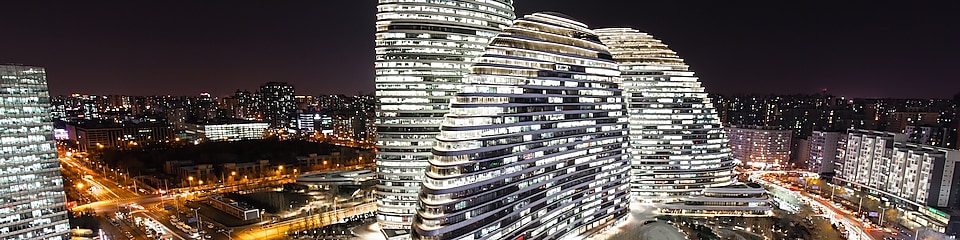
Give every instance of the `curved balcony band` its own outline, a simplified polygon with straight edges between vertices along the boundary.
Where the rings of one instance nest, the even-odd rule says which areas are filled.
[[[420,203],[413,226],[412,238],[430,240],[453,239],[559,239],[569,237],[585,237],[625,219],[628,213],[630,163],[627,153],[628,142],[627,113],[620,87],[620,72],[607,49],[587,26],[564,15],[553,13],[536,13],[517,20],[493,40],[451,102],[450,111],[442,122],[419,195]]]
[[[727,138],[719,120],[717,113],[698,79],[680,57],[665,44],[648,34],[630,28],[608,28],[595,30],[601,41],[608,46],[622,73],[623,82],[622,87],[629,115],[630,156],[632,160],[632,194],[648,202],[673,202],[709,187],[717,187],[729,185],[735,181],[736,160],[732,158]]]
[[[391,240],[409,238],[409,229],[416,211],[419,189],[433,148],[436,143],[435,136],[440,133],[439,127],[444,120],[443,116],[449,112],[451,99],[460,88],[462,80],[490,42],[503,28],[510,25],[515,18],[513,11],[512,0],[379,0],[377,5],[375,79],[378,104],[376,125],[378,132],[377,172],[378,176],[377,195],[377,219],[385,235]]]

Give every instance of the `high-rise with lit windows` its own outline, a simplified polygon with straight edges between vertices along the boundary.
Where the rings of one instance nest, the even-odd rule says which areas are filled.
[[[601,40],[608,46],[622,73],[624,94],[628,107],[630,140],[632,164],[632,192],[641,199],[651,202],[678,201],[683,197],[710,187],[725,186],[735,181],[735,161],[731,156],[731,151],[715,109],[698,79],[680,57],[665,44],[649,35],[629,28],[609,28],[596,30]]]
[[[378,99],[377,124],[378,139],[377,148],[378,183],[377,187],[378,221],[385,234],[391,239],[408,237],[410,225],[415,214],[420,186],[443,117],[449,110],[449,101],[460,87],[461,78],[469,72],[469,68],[494,36],[511,23],[515,17],[511,0],[379,0],[376,27],[376,95]]]
[[[259,105],[263,114],[263,119],[271,124],[271,127],[278,128],[291,128],[296,110],[296,104],[294,99],[295,89],[293,85],[283,82],[268,82],[260,87],[259,98],[260,102]]]
[[[69,225],[62,178],[53,135],[54,127],[50,110],[50,101],[44,68],[13,65],[0,65],[0,129],[0,152],[0,219],[0,239],[43,239],[47,240],[60,239],[69,239]]]
[[[451,103],[451,111],[442,123],[421,191],[421,206],[413,225],[413,239],[561,239],[586,237],[625,219],[629,211],[629,160],[627,156],[627,120],[620,88],[617,65],[597,36],[582,23],[558,13],[536,13],[517,20],[491,43]]]
[[[732,150],[732,156],[748,166],[763,168],[787,166],[790,159],[792,142],[792,131],[775,127],[751,126],[728,126],[726,131],[730,140],[730,146]]]

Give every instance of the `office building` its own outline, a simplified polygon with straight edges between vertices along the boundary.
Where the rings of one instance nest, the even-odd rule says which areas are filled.
[[[110,121],[96,120],[84,120],[77,122],[69,122],[65,123],[67,135],[67,140],[72,141],[78,145],[79,150],[84,151],[92,149],[136,147],[140,145],[170,141],[176,139],[171,125],[165,123],[149,122],[128,122],[118,123]]]
[[[70,228],[61,173],[53,133],[54,133],[45,68],[14,65],[0,65],[0,94],[4,113],[0,117],[0,126],[3,126],[0,154],[0,218],[0,239],[24,239],[65,240],[70,238]]]
[[[263,139],[270,125],[269,123],[232,119],[220,119],[215,120],[187,123],[185,133],[194,140],[201,141],[233,141],[257,139]]]
[[[299,113],[297,116],[296,129],[305,132],[310,133],[321,130],[316,127],[318,125],[317,123],[321,121],[325,117],[329,117],[316,113]]]
[[[294,127],[292,124],[295,117],[296,109],[296,103],[294,97],[295,91],[293,86],[287,83],[281,82],[269,82],[261,86],[259,93],[259,102],[258,106],[262,113],[262,119],[271,124],[271,127],[278,128],[290,128]]]
[[[502,27],[509,26],[515,17],[511,0],[448,0],[414,1],[379,0],[376,27],[376,51],[375,74],[377,104],[377,163],[380,182],[377,187],[378,221],[386,236],[391,239],[408,238],[410,225],[415,214],[420,184],[437,135],[444,115],[449,111],[449,100],[459,90],[461,79],[470,72],[470,66],[494,37],[500,32]]]
[[[834,168],[838,154],[837,152],[839,148],[838,145],[841,133],[837,132],[833,132],[813,131],[811,136],[808,138],[809,148],[809,152],[802,152],[799,154],[807,154],[807,170],[815,173],[832,175],[835,173]]]
[[[627,120],[620,89],[617,66],[605,47],[587,26],[564,15],[553,13],[536,13],[517,20],[496,38],[473,68],[473,74],[463,80],[466,84],[451,102],[451,110],[441,127],[422,189],[419,209],[413,225],[413,239],[552,239],[583,238],[625,219],[629,211],[629,160],[627,156]]]
[[[628,108],[630,141],[630,153],[632,160],[632,193],[648,202],[662,202],[679,201],[682,197],[698,192],[704,188],[727,185],[735,181],[734,167],[738,164],[731,158],[727,139],[712,103],[695,75],[678,55],[665,44],[649,35],[633,29],[611,28],[596,30],[601,40],[608,46],[622,73],[623,81],[622,87]]]
[[[733,157],[746,165],[760,168],[782,166],[788,167],[790,158],[792,135],[792,131],[769,127],[747,126],[742,127],[738,126],[734,126],[726,128],[730,142],[730,147],[733,152]]]

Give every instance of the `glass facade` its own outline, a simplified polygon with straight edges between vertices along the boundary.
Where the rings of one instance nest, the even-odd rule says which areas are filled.
[[[734,169],[737,164],[732,157],[728,142],[715,109],[697,78],[680,57],[665,44],[649,35],[633,29],[621,28],[596,29],[602,42],[608,46],[622,73],[624,94],[628,107],[630,140],[632,164],[632,193],[649,202],[679,201],[682,197],[709,187],[729,185],[735,181]]]
[[[492,38],[515,19],[511,0],[379,0],[376,27],[376,95],[378,99],[377,124],[378,137],[377,150],[378,183],[377,187],[378,221],[385,234],[392,239],[408,237],[410,232],[394,229],[409,229],[415,211],[421,182],[444,115],[449,111],[450,100],[459,89],[463,77],[470,72],[469,68],[481,54]]]
[[[0,188],[0,239],[18,240],[23,239],[69,239],[69,226],[62,180],[53,133],[52,115],[50,111],[50,101],[44,69],[39,67],[0,65],[0,130]]]
[[[588,27],[563,15],[552,13],[536,13],[517,20],[491,43],[451,102],[451,110],[442,123],[420,194],[420,204],[413,226],[413,239],[543,239],[582,238],[624,220],[629,212],[629,160],[627,156],[627,122],[617,66],[605,47]]]
[[[249,123],[234,123],[212,124],[199,123],[195,124],[191,123],[186,124],[185,133],[195,136],[196,140],[207,141],[236,141],[254,139],[263,139],[270,125],[269,123],[251,122]]]

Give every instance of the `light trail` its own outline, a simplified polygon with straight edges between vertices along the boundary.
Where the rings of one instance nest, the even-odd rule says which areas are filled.
[[[789,193],[793,196],[799,199],[804,203],[821,210],[829,211],[831,214],[823,214],[830,218],[832,222],[838,222],[844,225],[848,231],[847,239],[854,240],[860,240],[862,239],[873,240],[873,238],[869,236],[863,228],[861,224],[853,222],[850,218],[845,215],[838,212],[837,208],[833,207],[829,207],[821,202],[823,199],[812,199],[800,193],[800,192],[791,190],[779,185],[777,185],[762,179],[762,176],[766,174],[781,173],[786,173],[782,171],[755,171],[749,178],[753,181],[765,186],[775,188],[778,190]]]

